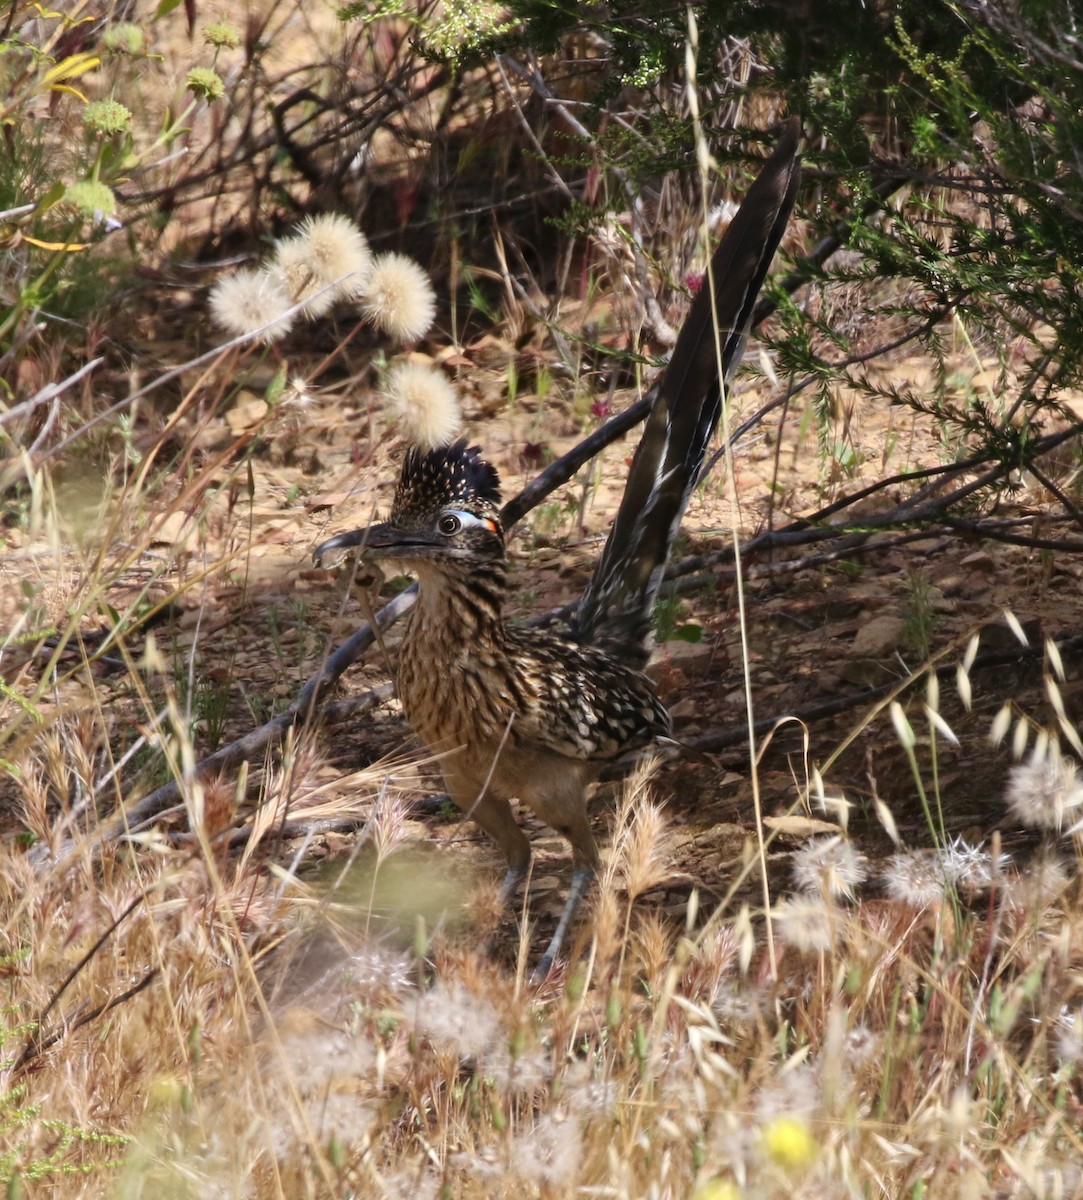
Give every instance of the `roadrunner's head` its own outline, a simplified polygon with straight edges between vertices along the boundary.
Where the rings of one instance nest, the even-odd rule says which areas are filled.
[[[341,534],[317,546],[313,556],[316,566],[330,568],[356,557],[369,561],[394,561],[409,569],[425,571],[434,568],[466,572],[504,559],[504,543],[500,515],[499,477],[496,469],[482,458],[480,449],[461,439],[450,445],[425,452],[415,448],[407,452],[388,521]]]

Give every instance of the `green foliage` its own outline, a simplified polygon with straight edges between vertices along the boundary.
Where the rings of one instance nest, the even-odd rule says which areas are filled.
[[[908,573],[908,591],[902,610],[905,644],[923,661],[929,657],[936,625],[936,618],[932,600],[931,587],[927,573],[919,568]]]
[[[128,1146],[130,1139],[79,1128],[69,1122],[43,1116],[43,1105],[32,1103],[26,1083],[16,1081],[0,1092],[0,1184],[5,1185],[8,1195],[20,1195],[22,1183],[55,1182],[64,1175],[92,1175],[114,1170],[122,1161],[116,1151]],[[9,1067],[14,1060],[14,1054],[35,1032],[35,1025],[20,1020],[17,1008],[9,1007],[0,1012],[0,1070]],[[27,953],[0,957],[0,968],[10,968],[30,957]]]
[[[859,466],[835,434],[828,404],[837,385],[887,398],[936,422],[947,445],[1023,467],[1042,423],[1052,416],[1074,418],[1059,408],[1057,393],[1083,383],[1083,331],[1076,317],[1083,297],[1083,180],[1076,149],[1083,139],[1083,71],[1072,7],[1064,0],[1037,0],[1027,5],[960,6],[951,0],[904,0],[888,7],[829,0],[795,14],[786,6],[738,0],[708,0],[691,6],[696,25],[699,104],[711,150],[722,165],[743,156],[765,133],[733,130],[737,112],[754,113],[757,130],[770,125],[770,112],[797,112],[809,135],[805,159],[816,182],[817,201],[807,242],[840,237],[847,254],[805,271],[816,290],[847,285],[861,293],[852,305],[868,314],[859,330],[840,329],[833,312],[782,304],[771,344],[780,374],[811,378],[822,455],[846,472]],[[567,236],[589,237],[644,184],[682,162],[692,164],[691,135],[681,98],[688,27],[687,9],[635,4],[572,6],[549,0],[511,0],[521,47],[559,57],[562,78],[574,80],[575,113],[591,135],[563,152],[562,163],[620,173],[626,189],[609,188],[605,204],[570,203],[558,225]],[[935,388],[891,391],[870,382],[860,366],[875,353],[859,340],[878,321],[935,361]],[[998,355],[1003,373],[1014,366],[1016,395],[990,397],[954,383],[943,332],[948,319],[984,359]],[[632,85],[640,89],[617,121],[610,114]]]
[[[663,597],[656,602],[653,616],[655,636],[658,642],[681,641],[696,644],[702,640],[704,629],[696,623],[682,621],[685,605],[678,594]]]
[[[43,321],[85,318],[89,311],[101,312],[104,298],[113,289],[116,251],[102,245],[111,233],[138,217],[129,200],[123,207],[117,198],[180,133],[195,104],[222,94],[222,79],[210,68],[193,68],[195,97],[183,112],[157,114],[158,134],[136,134],[133,111],[142,108],[140,63],[146,56],[147,33],[129,21],[106,25],[95,48],[64,55],[65,39],[82,34],[84,21],[55,10],[23,5],[36,19],[12,23],[0,48],[0,122],[6,146],[0,162],[0,247],[5,250],[0,268],[0,347],[16,346],[41,332]],[[237,44],[240,36],[229,25],[208,26],[207,39],[216,54]],[[73,122],[83,125],[84,138],[69,136]],[[2,355],[0,369],[9,378],[9,356]],[[90,100],[91,87],[111,94]],[[42,105],[48,105],[50,120],[42,121]]]

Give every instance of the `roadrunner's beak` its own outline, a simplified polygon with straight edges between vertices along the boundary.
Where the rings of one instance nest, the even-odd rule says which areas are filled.
[[[419,547],[432,547],[432,541],[422,535],[409,533],[399,526],[388,521],[337,535],[318,545],[312,554],[315,567],[330,570],[339,568],[357,559],[369,565],[375,560],[408,557]]]
[[[317,546],[313,552],[313,562],[315,567],[330,570],[337,568],[356,557],[359,549],[365,545],[368,529],[359,529],[336,535]]]

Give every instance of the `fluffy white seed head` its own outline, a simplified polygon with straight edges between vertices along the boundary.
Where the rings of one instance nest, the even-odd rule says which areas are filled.
[[[990,850],[981,846],[973,846],[960,837],[954,837],[942,850],[941,857],[946,877],[952,880],[958,889],[968,892],[983,891],[1006,880],[1006,873],[1011,861],[1007,853],[999,853],[995,858]]]
[[[293,304],[304,302],[304,315],[311,320],[324,315],[331,310],[335,301],[335,288],[324,289],[317,283],[307,255],[299,238],[289,237],[277,243],[275,255],[266,268],[266,273],[290,298]]]
[[[1004,902],[1007,908],[1033,917],[1053,905],[1072,883],[1072,876],[1063,861],[1047,851],[1028,865],[1002,887]]]
[[[325,214],[308,218],[303,222],[297,236],[308,253],[316,279],[323,285],[340,280],[340,296],[353,297],[362,293],[374,267],[374,258],[366,238],[349,218],[338,214]]]
[[[809,954],[826,952],[832,948],[845,920],[844,912],[827,899],[809,894],[803,894],[785,898],[774,908],[773,915],[779,935],[784,942],[802,953]]]
[[[1075,764],[1063,756],[1052,741],[1047,740],[1032,752],[1029,761],[1011,767],[1005,800],[1013,816],[1028,827],[1062,830],[1067,822],[1077,821],[1083,811],[1083,786],[1080,782]]]
[[[414,1013],[414,1030],[443,1051],[450,1052],[462,1060],[476,1058],[495,1043],[501,1032],[500,1022],[495,1010],[483,997],[476,995],[459,982],[446,983],[441,981],[419,998]]]
[[[802,891],[827,897],[852,899],[855,888],[863,882],[867,874],[865,857],[846,839],[838,835],[810,840],[793,854],[792,870],[795,883]]]
[[[229,277],[218,281],[211,290],[209,301],[212,315],[217,324],[232,335],[252,334],[259,331],[260,340],[269,343],[280,339],[289,331],[295,318],[287,313],[293,302],[281,283],[265,272],[244,267]]]
[[[940,903],[945,899],[946,881],[945,867],[938,853],[933,850],[903,851],[894,854],[881,869],[881,877],[885,890],[890,897],[916,908],[926,908]]]
[[[460,429],[460,408],[455,390],[442,373],[421,363],[405,362],[393,368],[388,377],[386,385],[389,412],[404,437],[428,449],[447,444]]]
[[[305,315],[312,318],[325,314],[339,301],[361,295],[373,271],[374,260],[367,241],[353,222],[339,214],[325,214],[305,220],[295,235],[280,240],[267,270],[283,287],[295,303],[305,301]]]
[[[428,275],[418,263],[404,255],[390,253],[377,256],[362,293],[362,304],[365,315],[383,331],[402,342],[415,342],[423,336],[431,326],[435,315],[435,296]]]

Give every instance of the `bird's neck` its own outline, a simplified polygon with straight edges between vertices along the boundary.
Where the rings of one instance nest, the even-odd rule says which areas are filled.
[[[506,586],[506,563],[497,561],[452,571],[423,564],[418,567],[418,597],[411,619],[410,633],[411,637],[440,638],[445,645],[465,649],[478,645],[502,646],[505,638],[502,607]]]

